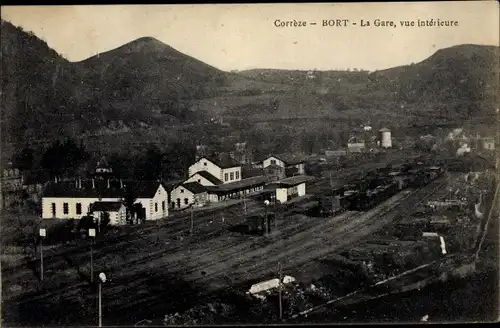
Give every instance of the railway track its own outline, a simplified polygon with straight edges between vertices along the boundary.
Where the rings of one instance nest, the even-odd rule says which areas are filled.
[[[242,236],[227,233],[228,225],[243,218],[241,204],[236,204],[224,209],[218,209],[204,213],[199,213],[194,216],[196,232],[192,237],[187,234],[189,213],[173,221],[157,226],[145,227],[134,233],[105,239],[94,245],[96,269],[112,272],[110,281],[104,292],[108,306],[114,311],[124,311],[137,302],[137,294],[130,292],[148,283],[151,273],[168,272],[184,276],[191,283],[199,285],[213,285],[215,289],[223,287],[219,281],[226,281],[226,285],[241,285],[250,279],[276,271],[277,263],[286,259],[295,259],[283,270],[292,270],[294,266],[303,264],[314,257],[322,256],[377,229],[383,224],[384,205],[377,209],[381,212],[374,218],[359,212],[347,212],[337,217],[326,219],[311,219],[307,222],[292,222],[278,221],[278,231],[267,238]],[[48,277],[40,292],[37,287],[31,295],[18,301],[9,298],[19,306],[38,297],[38,302],[52,304],[58,300],[72,299],[88,293],[89,285],[87,281],[52,281]],[[85,276],[89,258],[87,245],[59,254],[55,254],[47,264],[49,270],[56,270],[58,274],[64,270],[76,270]],[[9,286],[17,281],[33,279],[28,270],[23,272],[11,272],[10,277],[6,277]],[[258,204],[250,204],[246,207],[249,212],[261,210]],[[223,223],[216,218],[223,210],[227,215],[227,221]],[[424,197],[418,189],[410,199]],[[318,242],[323,242],[328,248],[318,250]],[[284,211],[280,216],[287,217],[292,211]],[[413,205],[414,201],[407,200],[407,206]],[[176,239],[183,235],[184,240]],[[146,256],[144,249],[149,249]],[[158,236],[161,242],[155,241]]]

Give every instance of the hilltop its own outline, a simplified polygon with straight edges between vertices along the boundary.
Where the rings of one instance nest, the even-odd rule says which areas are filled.
[[[305,120],[315,119],[330,130],[336,125],[355,124],[368,121],[390,126],[424,126],[439,123],[452,123],[461,124],[471,118],[488,121],[498,103],[498,46],[462,45],[439,50],[434,54],[418,63],[373,72],[361,71],[310,71],[261,69],[238,72],[225,72],[185,54],[154,38],[145,37],[79,62],[69,62],[33,34],[2,20],[1,42],[2,74],[2,142],[19,145],[36,140],[50,140],[64,134],[77,135],[106,135],[159,128],[148,134],[169,133],[174,137],[178,136],[177,131],[167,131],[177,127],[205,122],[211,117],[220,116],[248,124],[280,120],[289,124],[303,124],[300,128],[317,132],[319,127]]]

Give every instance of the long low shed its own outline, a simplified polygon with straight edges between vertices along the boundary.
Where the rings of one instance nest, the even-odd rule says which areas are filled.
[[[214,202],[221,201],[229,199],[233,199],[252,194],[262,191],[264,187],[268,180],[267,176],[257,176],[244,179],[234,182],[222,184],[215,186],[207,186],[208,196],[210,201]]]

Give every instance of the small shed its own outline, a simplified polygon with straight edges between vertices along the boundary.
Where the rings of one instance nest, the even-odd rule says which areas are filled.
[[[306,195],[306,182],[314,180],[313,178],[305,175],[296,176],[287,178],[279,181],[275,183],[276,189],[276,198],[280,203],[284,203],[293,199],[294,198],[304,196]]]
[[[126,209],[123,203],[119,202],[112,202],[98,201],[100,202],[95,202],[91,204],[89,209],[89,213],[95,217],[100,221],[106,216],[109,215],[110,225],[121,225],[125,224],[126,220]]]

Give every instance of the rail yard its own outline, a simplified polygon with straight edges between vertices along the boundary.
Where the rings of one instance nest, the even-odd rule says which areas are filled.
[[[190,305],[216,298],[222,292],[235,294],[240,303],[268,310],[269,323],[276,319],[278,290],[271,290],[256,297],[245,294],[253,284],[283,275],[294,277],[295,281],[283,288],[283,318],[296,319],[338,298],[385,281],[391,281],[358,299],[371,298],[374,291],[405,288],[408,281],[397,276],[411,270],[420,271],[423,278],[436,275],[436,268],[419,269],[444,258],[456,258],[477,245],[484,217],[493,196],[494,176],[486,172],[470,174],[446,171],[441,162],[415,162],[369,165],[363,170],[346,170],[337,174],[335,180],[327,176],[311,183],[307,195],[290,204],[272,204],[267,211],[258,197],[235,202],[225,207],[191,213],[183,213],[153,225],[125,227],[99,237],[92,246],[94,270],[107,273],[109,279],[103,287],[105,325],[122,324],[144,320],[160,325],[165,315],[188,311]],[[20,261],[2,269],[3,280],[9,283],[2,293],[8,321],[20,324],[38,323],[51,324],[95,324],[96,286],[90,282],[90,242],[86,240],[76,246],[60,246],[46,251],[44,281],[38,279],[38,258],[27,262]],[[247,217],[271,217],[269,234],[249,234]],[[215,322],[236,320],[230,309]],[[227,295],[218,297],[218,302],[235,307]],[[55,306],[60,309],[56,315],[50,311]],[[262,322],[263,318],[257,317],[255,322]],[[445,247],[439,237],[446,241]]]

